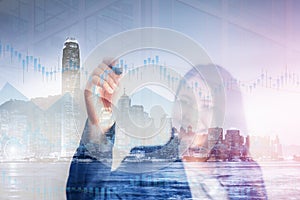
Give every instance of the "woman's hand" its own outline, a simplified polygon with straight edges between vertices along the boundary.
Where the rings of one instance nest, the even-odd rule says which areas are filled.
[[[107,115],[112,114],[112,98],[114,93],[117,88],[119,81],[121,75],[115,74],[111,67],[117,65],[117,61],[110,59],[104,59],[102,63],[96,68],[94,70],[90,76],[85,89],[84,94],[89,123],[93,128],[100,129],[102,133],[105,133],[113,124],[102,123],[107,119]]]

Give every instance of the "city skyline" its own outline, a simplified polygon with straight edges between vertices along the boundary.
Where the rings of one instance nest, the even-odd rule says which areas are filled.
[[[49,100],[51,101],[47,104],[45,104],[45,102],[41,104],[41,103],[37,101],[40,98],[36,98],[29,100],[31,99],[26,99],[26,97],[21,95],[23,94],[20,92],[15,88],[9,84],[5,85],[11,89],[8,90],[12,92],[11,94],[18,93],[16,99],[18,100],[29,101],[34,100],[33,102],[39,107],[44,110],[51,106],[53,104],[54,104],[56,100],[57,102],[57,98],[54,96],[53,95],[54,99],[53,100]],[[245,134],[256,136],[272,136],[281,135],[277,133],[270,134],[264,133],[265,134],[257,133],[253,133],[249,132]],[[134,99],[134,102],[139,103],[142,101],[140,100],[139,100],[142,94],[138,92],[133,95]],[[12,100],[15,98],[11,98],[8,96],[6,96],[6,99]],[[150,90],[152,92],[155,94],[156,93],[159,97],[160,95],[154,91]],[[149,105],[146,105],[146,108],[149,109]],[[8,94],[9,96],[10,94],[10,93]],[[51,96],[48,97],[51,98]],[[1,93],[1,89],[0,91]],[[3,103],[5,103],[4,101]],[[232,128],[234,128],[233,126]]]
[[[186,2],[174,0],[175,1],[143,2],[136,4],[134,2],[118,1],[104,3],[96,2],[71,3],[53,6],[51,10],[47,11],[53,18],[47,18],[42,7],[52,3],[41,3],[27,2],[10,4],[4,0],[1,4],[1,13],[9,20],[1,22],[0,40],[3,49],[9,44],[26,58],[27,54],[36,58],[50,71],[59,66],[64,39],[69,36],[75,37],[81,45],[81,61],[85,60],[94,47],[113,35],[130,29],[149,26],[167,28],[183,33],[197,42],[203,47],[214,62],[229,71],[235,79],[239,80],[247,86],[242,88],[246,120],[248,125],[247,132],[254,134],[281,135],[285,144],[295,144],[299,137],[297,117],[300,110],[298,103],[300,99],[297,83],[300,67],[298,37],[300,31],[298,19],[300,15],[297,11],[300,6],[298,1],[269,1],[233,2],[229,1],[201,2]],[[56,76],[56,81],[43,81],[43,78],[35,73],[28,73],[25,66],[25,80],[23,84],[23,72],[22,63],[15,62],[11,64],[0,58],[1,68],[0,89],[8,82],[28,97],[53,95],[58,94],[61,89],[60,74]],[[269,84],[265,76],[272,77],[272,88],[258,86],[258,78],[262,84],[261,77],[262,73]],[[279,79],[280,87],[277,91],[277,79]],[[141,9],[148,14],[142,16]],[[10,55],[6,52],[7,59],[10,60]],[[76,11],[82,13],[82,15],[76,15]],[[284,83],[287,75],[288,84]],[[68,6],[75,8],[69,11]],[[191,21],[190,18],[199,20]],[[60,11],[65,8],[65,12]],[[104,31],[103,27],[107,27]]]

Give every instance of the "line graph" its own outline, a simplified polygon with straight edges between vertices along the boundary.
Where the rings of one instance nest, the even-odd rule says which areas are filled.
[[[22,52],[17,49],[10,43],[4,43],[0,41],[0,64],[10,64],[22,71],[22,80],[23,84],[26,84],[25,75],[28,73],[34,73],[34,77],[42,77],[42,80],[46,82],[61,81],[56,77],[65,72],[71,70],[79,70],[84,79],[81,81],[87,81],[90,72],[88,71],[89,67],[81,66],[76,66],[70,59],[69,63],[69,67],[63,68],[61,66],[61,59],[58,57],[57,65],[53,66],[48,66],[41,62],[40,58],[37,56]],[[237,87],[241,89],[244,92],[252,93],[257,89],[261,88],[287,92],[293,92],[300,93],[300,77],[298,73],[289,70],[287,65],[285,66],[280,74],[272,75],[273,72],[262,69],[257,74],[257,76],[248,80],[241,80],[237,78],[223,79],[224,88],[228,90],[233,90]],[[149,65],[156,65],[160,72],[160,76],[172,82],[178,81],[178,77],[173,77],[168,74],[165,62],[163,65],[159,55],[152,57],[148,57],[143,60],[143,63],[145,67]],[[123,68],[125,73],[129,73],[129,76],[140,76],[141,79],[144,75],[139,73],[139,69],[132,64],[132,67],[129,67],[126,60],[120,58],[119,65]],[[195,82],[193,87],[196,88],[199,83]],[[218,88],[214,88],[216,91]]]

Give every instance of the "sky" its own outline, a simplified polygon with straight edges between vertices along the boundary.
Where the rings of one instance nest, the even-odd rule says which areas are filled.
[[[82,63],[89,54],[97,45],[113,35],[130,29],[144,27],[155,27],[168,28],[184,34],[197,42],[206,52],[214,63],[221,66],[232,74],[240,84],[243,96],[246,117],[249,133],[257,135],[279,135],[283,144],[297,144],[299,139],[298,114],[300,110],[300,88],[298,84],[300,73],[300,19],[300,2],[296,0],[285,1],[265,0],[240,1],[228,0],[199,1],[193,0],[183,1],[179,0],[151,1],[127,0],[113,1],[46,1],[2,0],[0,4],[0,42],[3,49],[8,44],[24,56],[28,55],[38,59],[43,66],[49,71],[58,69],[61,64],[62,49],[65,38],[69,36],[76,37],[80,46]],[[0,58],[0,89],[7,81],[29,98],[59,94],[61,86],[61,77],[58,73],[55,79],[43,79],[41,73],[33,71],[33,63],[23,70],[22,63],[18,61],[17,56],[10,57],[8,52],[1,51]]]

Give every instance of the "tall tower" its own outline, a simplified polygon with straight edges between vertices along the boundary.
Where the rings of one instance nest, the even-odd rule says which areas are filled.
[[[63,157],[72,155],[75,149],[74,144],[77,144],[77,140],[76,136],[77,128],[76,124],[80,116],[79,108],[78,106],[80,83],[80,53],[78,41],[73,38],[67,38],[64,44],[63,50],[62,65],[62,94],[63,98],[61,100],[61,152],[61,156]]]
[[[80,88],[80,54],[79,45],[76,39],[74,38],[68,37],[65,42],[64,45],[63,49],[62,66],[62,94],[69,93],[74,96],[75,89],[76,90]]]

